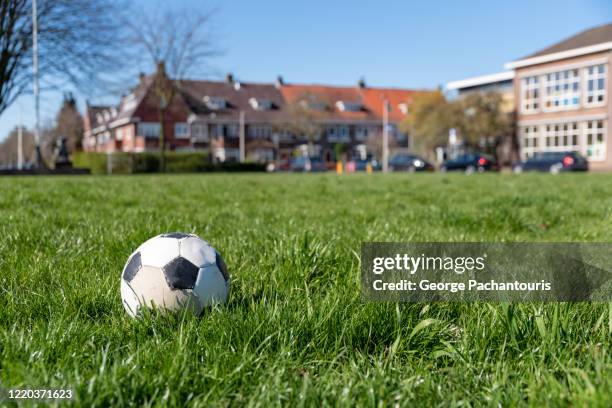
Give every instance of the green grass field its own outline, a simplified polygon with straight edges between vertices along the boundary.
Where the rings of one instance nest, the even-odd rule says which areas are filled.
[[[612,406],[612,304],[389,304],[361,303],[358,250],[362,241],[612,241],[612,179],[610,175],[424,175],[215,175],[24,178],[0,178],[0,379],[4,388],[74,388],[77,406],[269,406],[282,405],[295,406],[481,406]],[[229,303],[198,318],[187,316],[151,316],[132,321],[122,308],[119,290],[121,270],[128,256],[139,244],[158,233],[173,231],[195,232],[220,250],[233,277]]]

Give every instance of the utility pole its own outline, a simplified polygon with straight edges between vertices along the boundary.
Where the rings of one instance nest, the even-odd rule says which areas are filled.
[[[40,139],[40,101],[39,78],[39,69],[38,46],[38,34],[37,11],[37,0],[32,0],[33,42],[33,66],[34,86],[35,110],[35,157],[37,169],[41,169],[43,166],[41,154]]]
[[[241,163],[245,161],[245,113],[244,111],[240,111],[239,118],[239,158]]]
[[[23,136],[22,131],[23,133],[22,116],[22,109],[20,103],[19,106],[19,118],[18,135],[17,158],[18,162],[17,164],[18,170],[22,170],[23,168]]]
[[[382,149],[382,171],[386,174],[388,171],[388,157],[389,153],[388,148],[389,150],[388,129],[388,123],[389,105],[386,99],[383,102],[383,136],[382,140],[383,144]]]

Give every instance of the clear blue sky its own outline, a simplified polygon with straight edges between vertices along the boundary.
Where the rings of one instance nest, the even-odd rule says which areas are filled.
[[[587,28],[612,21],[612,4],[609,0],[535,1],[521,0],[497,2],[493,1],[329,1],[233,0],[212,2],[201,0],[175,0],[176,4],[183,3],[190,7],[218,8],[215,19],[216,35],[225,54],[214,61],[215,72],[210,75],[219,77],[230,71],[243,81],[272,82],[279,73],[289,82],[352,85],[363,75],[369,85],[378,86],[432,88],[452,80],[501,71],[504,63],[528,54]],[[61,94],[48,93],[42,97],[42,121],[51,121],[60,105]],[[0,116],[0,140],[18,123],[19,109],[17,103]],[[24,124],[33,126],[33,97],[25,96],[18,101],[23,109]],[[136,0],[145,5],[155,4],[156,0]],[[84,101],[80,98],[81,109]]]

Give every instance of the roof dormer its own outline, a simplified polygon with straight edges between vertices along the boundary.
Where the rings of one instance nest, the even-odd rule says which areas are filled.
[[[203,99],[204,102],[207,107],[212,110],[218,110],[225,109],[227,106],[227,102],[225,98],[221,97],[215,97],[206,95]]]
[[[263,99],[258,99],[254,97],[253,97],[249,99],[249,103],[254,110],[271,110],[273,106],[273,105],[272,101]]]
[[[336,102],[336,106],[339,111],[346,112],[357,112],[361,111],[363,107],[361,103],[357,102],[355,102],[343,101],[341,100]]]

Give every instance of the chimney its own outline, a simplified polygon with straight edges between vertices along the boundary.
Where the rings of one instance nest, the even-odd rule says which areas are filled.
[[[281,87],[285,84],[284,81],[283,77],[280,75],[278,75],[276,79],[275,85],[277,89]]]
[[[367,86],[364,78],[363,77],[359,79],[358,83],[358,87],[362,89],[367,87],[365,86]]]
[[[233,84],[234,80],[234,77],[232,73],[228,73],[226,76],[226,82],[229,84]]]
[[[139,80],[140,84],[143,84],[146,76],[144,72],[140,72],[139,75]]]
[[[165,77],[165,62],[162,60],[161,60],[157,62],[157,73],[160,73],[164,75]]]

